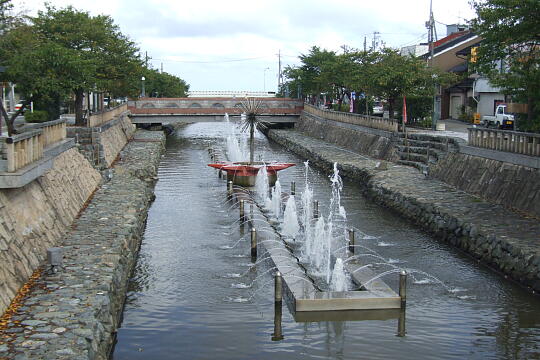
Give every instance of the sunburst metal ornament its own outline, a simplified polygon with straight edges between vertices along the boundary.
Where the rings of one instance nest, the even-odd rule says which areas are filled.
[[[249,139],[250,149],[250,164],[254,164],[255,143],[254,138],[254,134],[255,128],[261,130],[267,128],[267,122],[261,121],[258,117],[262,112],[263,106],[263,102],[261,99],[253,98],[245,98],[245,100],[241,102],[241,108],[244,114],[246,115],[241,124],[241,130],[244,132],[249,130],[250,135]]]

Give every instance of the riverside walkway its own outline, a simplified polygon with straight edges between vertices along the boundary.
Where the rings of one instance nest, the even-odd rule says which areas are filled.
[[[27,291],[14,301],[0,322],[0,359],[106,359],[113,342],[112,334],[116,331],[125,297],[127,281],[136,258],[145,224],[148,208],[154,197],[153,188],[165,139],[162,132],[138,131],[122,151],[119,159],[110,173],[112,178],[98,189],[86,208],[81,213],[62,242],[64,266],[57,274],[49,275],[42,268],[35,272],[30,282],[23,288]]]
[[[484,263],[508,275],[525,286],[531,287],[535,291],[540,291],[540,220],[514,212],[499,205],[492,204],[457,189],[441,181],[429,178],[411,167],[375,160],[293,130],[270,130],[268,136],[275,141],[327,171],[331,171],[334,162],[338,163],[341,173],[345,176],[359,181],[364,188],[367,195],[377,202],[400,213],[404,217],[443,240],[457,246]],[[382,163],[388,167],[377,167]]]

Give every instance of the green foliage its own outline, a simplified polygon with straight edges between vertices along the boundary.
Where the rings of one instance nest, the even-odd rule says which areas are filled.
[[[396,50],[384,49],[380,52],[366,52],[356,50],[343,46],[340,54],[312,47],[308,54],[299,56],[303,65],[295,67],[287,67],[284,73],[287,80],[285,84],[294,95],[298,93],[295,89],[302,88],[304,93],[312,99],[319,99],[319,94],[324,93],[334,99],[341,101],[353,91],[386,100],[391,111],[402,96],[424,96],[433,94],[435,84],[444,85],[456,80],[455,75],[441,72],[435,69],[428,68],[423,60],[408,56],[401,56]],[[365,103],[357,108],[359,112],[365,112]]]
[[[186,97],[189,89],[189,85],[185,81],[178,77],[165,72],[161,73],[159,71],[152,69],[147,69],[144,71],[145,83],[145,87],[146,95],[150,97],[168,97],[172,98],[177,97]]]
[[[355,101],[355,112],[359,114],[368,115],[372,115],[373,108],[374,104],[374,101],[372,97],[363,97],[365,98],[357,99]],[[367,110],[366,107],[366,101],[367,103]]]
[[[540,69],[540,37],[539,33],[540,25],[540,5],[538,0],[486,0],[484,1],[474,1],[473,5],[477,13],[477,18],[472,21],[473,30],[483,38],[478,51],[477,62],[473,64],[472,70],[486,75],[492,84],[502,88],[505,93],[513,96],[519,101],[528,102],[529,112],[526,117],[530,123],[540,122]]]
[[[133,42],[123,35],[110,17],[101,15],[93,17],[89,13],[76,10],[70,6],[63,9],[57,9],[47,4],[45,11],[39,11],[37,17],[31,18],[30,24],[20,24],[3,36],[0,45],[0,62],[8,67],[3,79],[16,83],[19,91],[25,98],[33,100],[43,98],[55,101],[75,93],[76,98],[76,114],[78,124],[82,119],[82,98],[85,91],[98,91],[109,92],[117,96],[123,96],[133,89],[134,80],[140,77],[142,63],[138,54],[138,49]]]
[[[429,96],[406,96],[407,116],[407,123],[414,125],[421,125],[425,122],[424,118],[425,119],[431,116],[433,103],[433,98]],[[403,116],[403,101],[397,102],[396,110]],[[429,120],[431,123],[431,118]]]
[[[35,123],[39,123],[49,121],[49,115],[47,111],[41,110],[34,110],[36,111],[32,112],[27,111],[24,116],[26,122]]]

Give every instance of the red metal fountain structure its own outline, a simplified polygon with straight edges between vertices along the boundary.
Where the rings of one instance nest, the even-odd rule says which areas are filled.
[[[249,186],[254,186],[256,177],[261,168],[266,167],[269,184],[273,185],[277,179],[277,171],[279,171],[295,165],[294,163],[264,162],[263,161],[257,162],[254,161],[254,154],[255,150],[254,137],[255,128],[263,128],[267,126],[264,123],[258,120],[257,115],[260,114],[262,102],[255,98],[247,98],[242,103],[242,109],[245,114],[245,118],[242,123],[242,131],[250,130],[250,158],[249,162],[223,162],[208,164],[208,166],[227,172],[227,180],[232,181],[234,185]]]

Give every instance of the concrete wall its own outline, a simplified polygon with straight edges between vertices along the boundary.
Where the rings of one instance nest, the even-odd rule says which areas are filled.
[[[486,158],[458,153],[450,153],[430,169],[430,175],[469,193],[477,195],[491,202],[523,211],[540,217],[540,170],[532,168]]]
[[[76,149],[72,148],[63,153],[56,158],[52,169],[36,180],[21,188],[0,190],[0,313],[3,313],[20,287],[24,284],[46,255],[46,248],[58,245],[83,205],[101,181],[101,174],[93,168]]]
[[[75,138],[80,147],[81,153],[98,169],[104,169],[110,166],[114,161],[121,150],[133,135],[136,129],[129,119],[129,112],[125,112],[118,117],[106,123],[99,127],[67,127],[67,137]]]
[[[502,152],[500,161],[470,154],[471,147],[467,147],[468,154],[450,152],[440,156],[436,164],[430,164],[429,171],[432,176],[471,194],[477,195],[490,202],[503,205],[508,208],[523,211],[536,216],[540,216],[540,169],[510,163],[504,160],[503,154],[509,157],[509,153]],[[392,140],[393,133],[370,128],[354,127],[324,119],[303,112],[295,128],[300,131],[315,138],[330,142],[352,151],[378,159],[393,161],[398,161],[396,145],[400,143]]]
[[[505,101],[504,95],[497,93],[481,93],[478,100],[479,100],[477,108],[477,112],[482,115],[494,115],[494,107],[495,101]]]
[[[398,159],[396,151],[392,144],[392,133],[390,132],[376,129],[364,128],[363,131],[357,130],[361,127],[355,127],[354,129],[346,124],[340,124],[309,114],[304,111],[295,125],[295,129],[315,138],[334,143],[347,149],[379,159],[389,160],[393,161]]]

